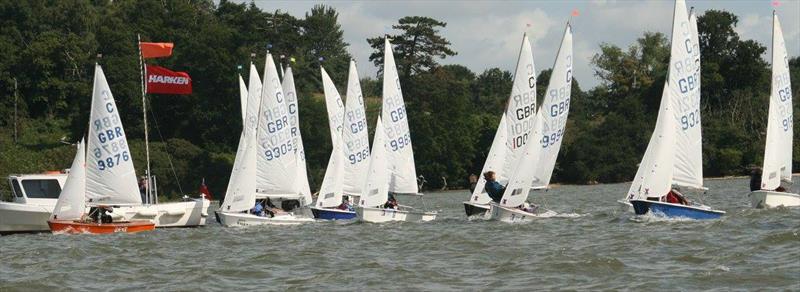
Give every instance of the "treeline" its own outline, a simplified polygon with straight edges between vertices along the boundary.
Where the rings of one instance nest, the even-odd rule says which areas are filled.
[[[323,64],[341,92],[345,91],[349,55],[336,10],[319,4],[299,18],[269,7],[263,10],[252,4],[205,1],[33,1],[0,1],[0,126],[0,174],[37,172],[68,167],[75,150],[64,144],[76,141],[84,134],[88,117],[94,61],[103,65],[121,113],[140,175],[144,168],[142,110],[136,41],[138,33],[144,41],[170,41],[176,44],[173,57],[153,61],[169,68],[191,73],[195,93],[186,96],[152,95],[148,98],[151,133],[151,158],[162,194],[170,198],[195,190],[203,177],[218,199],[225,191],[241,127],[237,73],[246,76],[251,60],[261,71],[267,49],[281,62],[294,68],[300,107],[300,118],[312,189],[319,187],[331,148],[319,68]],[[439,31],[447,24],[431,18],[412,16],[397,20],[392,37],[408,111],[418,173],[426,177],[429,187],[439,188],[446,177],[449,187],[465,185],[467,175],[480,171],[510,91],[513,73],[495,68],[478,73],[459,65],[440,65],[441,60],[458,52]],[[603,43],[591,62],[602,84],[584,91],[577,80],[573,84],[570,119],[553,180],[566,183],[618,182],[628,180],[634,175],[653,128],[669,56],[668,38],[661,33],[647,33],[626,49]],[[760,164],[763,153],[770,74],[763,44],[739,38],[734,29],[738,20],[732,13],[711,10],[699,17],[702,60],[703,155],[706,176],[742,174],[751,166]],[[371,133],[380,107],[380,78],[362,79]],[[367,40],[376,50],[369,60],[356,60],[363,71],[370,61],[381,67],[382,35]],[[798,96],[800,62],[795,56],[790,62],[794,96]],[[538,76],[538,91],[543,95],[551,70],[545,69]],[[14,138],[15,80],[17,85],[17,142]],[[514,57],[518,52],[496,52]],[[1,185],[0,192],[7,192],[8,186]]]

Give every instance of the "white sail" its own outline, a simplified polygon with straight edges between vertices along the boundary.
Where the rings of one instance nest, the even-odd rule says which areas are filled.
[[[247,120],[243,131],[255,132],[258,124],[260,104],[261,104],[262,86],[262,82],[255,66],[251,62],[249,71],[248,90],[248,95],[246,105],[246,118]],[[255,134],[251,137],[255,138]]]
[[[322,183],[320,188],[316,206],[325,208],[330,207],[334,207],[340,204],[342,200],[343,190],[344,170],[343,172],[344,160],[344,152],[342,148],[341,138],[333,137],[333,147]]]
[[[793,140],[793,117],[792,92],[786,47],[778,15],[773,12],[772,68],[772,78],[767,132],[761,188],[767,190],[773,190],[780,186],[781,179],[791,183]]]
[[[143,204],[138,188],[133,160],[127,143],[126,136],[115,101],[100,64],[95,66],[95,71],[89,127],[87,142],[88,155],[87,160],[87,180],[86,195],[91,201],[107,204]]]
[[[536,169],[536,161],[542,148],[535,143],[527,143],[524,147],[524,151],[515,166],[515,168],[510,174],[510,178],[499,204],[506,207],[516,207],[521,205],[527,200],[533,181],[533,175]],[[541,133],[542,125],[541,119],[535,119],[534,128],[531,133],[535,138]]]
[[[242,115],[242,119],[243,125],[245,124],[247,111],[247,107],[248,91],[245,83],[241,75],[239,75],[240,100]]]
[[[516,166],[524,152],[525,146],[529,141],[537,139],[530,134],[533,130],[537,106],[536,99],[536,83],[535,70],[532,49],[526,33],[523,38],[512,88],[505,114],[507,117],[507,134],[506,139],[507,155],[505,155],[506,162],[503,165],[503,169],[499,170],[495,170],[499,182],[510,178],[512,172]]]
[[[82,216],[85,211],[86,191],[86,153],[85,144],[82,140],[77,147],[77,151],[71,166],[70,171],[54,209],[51,219],[59,219],[63,220],[78,219]]]
[[[255,133],[246,133],[243,131],[241,135],[232,171],[230,177],[224,200],[219,209],[228,212],[238,212],[247,210],[252,207],[255,200],[256,188],[256,165],[255,140],[253,136]]]
[[[659,109],[657,120],[653,134],[651,136],[649,143],[627,195],[625,199],[645,199],[648,197],[660,197],[667,194],[671,187],[674,168],[674,158],[675,122],[671,107],[672,102],[670,96],[669,84],[665,84]]]
[[[329,124],[331,135],[331,141],[335,141],[335,137],[341,136],[343,125],[345,107],[341,99],[341,97],[333,82],[327,73],[324,68],[320,67],[325,98]]]
[[[389,191],[396,193],[418,193],[417,178],[406,109],[403,98],[398,74],[393,55],[391,44],[387,38],[384,46],[383,95],[381,117],[386,120],[383,125],[387,141],[387,158],[389,169]]]
[[[344,177],[343,188],[345,193],[358,195],[362,193],[362,189],[366,180],[369,163],[370,152],[367,121],[366,117],[364,100],[362,94],[359,78],[355,62],[351,60],[349,71],[345,112],[344,116],[343,141],[343,146],[345,160],[344,169]]]
[[[274,61],[271,54],[267,54],[258,123],[257,134],[257,188],[260,193],[282,195],[295,195],[299,193],[299,189],[296,183],[297,175],[297,159],[289,122],[288,109],[282,87]]]
[[[491,199],[485,189],[486,180],[482,174],[490,170],[496,172],[496,177],[498,171],[504,168],[503,165],[506,161],[505,157],[507,152],[506,143],[507,128],[506,115],[502,115],[493,141],[485,162],[478,179],[470,200],[474,203],[481,204],[488,204],[491,200]]]
[[[387,160],[387,152],[386,137],[380,116],[378,118],[372,145],[372,149],[366,182],[363,188],[364,192],[360,198],[359,206],[364,207],[374,207],[382,205],[388,200],[389,184],[389,172]]]
[[[535,162],[536,167],[532,186],[539,188],[548,187],[565,133],[571,97],[572,69],[572,30],[568,22],[552,72],[544,99],[540,108],[537,113],[537,117],[541,126],[539,145],[541,149],[538,158]]]
[[[238,145],[234,163],[227,188],[225,198],[221,204],[220,209],[227,212],[238,212],[247,210],[251,208],[255,200],[257,167],[256,150],[256,132],[261,94],[262,83],[255,66],[251,62],[249,72],[249,90],[246,90],[246,96],[240,96],[243,100],[245,121]],[[240,78],[240,89],[242,89],[243,82]],[[240,90],[240,95],[245,92]]]
[[[291,67],[287,66],[283,73],[284,78],[282,84],[282,88],[286,97],[287,104],[289,115],[289,119],[293,140],[292,142],[296,149],[297,163],[297,182],[299,191],[304,199],[304,204],[308,205],[313,203],[310,188],[307,171],[307,167],[302,136],[299,125],[299,108],[297,95],[293,78],[293,72]]]
[[[696,18],[687,16],[685,0],[676,0],[675,5],[672,34],[670,65],[668,73],[668,77],[673,103],[672,107],[676,122],[674,177],[673,184],[699,189],[703,188],[702,157],[701,119],[700,108],[700,58],[699,43],[695,25]]]

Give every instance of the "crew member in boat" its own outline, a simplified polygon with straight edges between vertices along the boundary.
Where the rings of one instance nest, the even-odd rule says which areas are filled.
[[[500,183],[496,181],[496,176],[494,171],[488,171],[484,173],[484,179],[486,180],[485,189],[489,196],[494,202],[499,203],[502,198],[503,194],[505,191],[505,186],[501,185]]]
[[[265,203],[265,207],[264,208],[267,214],[271,217],[273,217],[277,215],[285,214],[286,212],[282,209],[275,206],[272,202],[270,198],[268,198],[263,202]]]
[[[256,201],[256,203],[252,209],[251,208],[251,213],[258,216],[265,216],[263,201]]]
[[[675,189],[671,189],[669,193],[660,200],[665,201],[669,203],[685,205],[690,205],[688,201],[685,198],[679,191]]]
[[[98,223],[112,223],[113,219],[111,215],[107,214],[113,212],[113,208],[106,206],[98,206],[96,207],[91,207],[89,212],[89,216],[93,222]]]
[[[342,198],[342,202],[338,207],[337,205],[337,209],[341,210],[350,211],[354,211],[353,207],[352,206],[349,201],[349,199],[347,196],[343,196]]]
[[[387,201],[384,205],[383,208],[388,209],[395,209],[395,210],[399,208],[399,206],[396,199],[394,195],[390,193]]]

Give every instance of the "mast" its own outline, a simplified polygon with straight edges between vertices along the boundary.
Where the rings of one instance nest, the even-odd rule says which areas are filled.
[[[139,52],[140,74],[141,77],[142,91],[143,123],[144,127],[144,136],[146,155],[146,176],[147,180],[146,189],[147,195],[145,204],[149,204],[155,202],[154,195],[155,195],[151,190],[152,183],[149,153],[149,145],[147,121],[146,104],[146,81],[145,83],[146,68],[144,63],[143,58],[141,47],[141,43],[140,34],[137,34],[137,44]]]

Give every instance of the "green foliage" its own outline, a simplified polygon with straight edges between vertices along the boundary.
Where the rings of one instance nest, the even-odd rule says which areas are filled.
[[[300,122],[312,189],[319,188],[331,150],[327,118],[318,67],[322,64],[343,91],[350,58],[337,11],[326,5],[316,5],[300,19],[280,10],[261,9],[252,4],[204,0],[182,1],[133,0],[113,1],[0,1],[0,98],[0,174],[39,172],[69,167],[75,149],[67,145],[85,135],[94,62],[102,64],[124,122],[139,176],[145,167],[140,76],[136,39],[175,42],[174,56],[147,61],[192,74],[194,95],[148,95],[151,167],[159,182],[160,193],[170,200],[194,191],[204,177],[216,198],[224,197],[241,129],[237,73],[247,79],[248,70],[236,71],[237,64],[247,68],[250,61],[262,69],[268,48],[282,67],[293,66],[298,91]],[[440,187],[445,176],[450,187],[464,186],[467,175],[481,171],[511,91],[512,73],[494,67],[479,73],[459,65],[438,65],[439,60],[456,54],[440,31],[447,24],[429,17],[413,16],[400,18],[391,37],[407,106],[418,174],[425,176],[430,187]],[[664,34],[646,32],[626,49],[603,43],[591,61],[601,84],[584,92],[574,79],[566,133],[554,173],[553,182],[586,183],[627,181],[634,175],[651,135],[666,76],[670,42]],[[770,82],[769,64],[763,58],[766,47],[751,40],[742,40],[736,32],[737,17],[729,12],[710,10],[698,18],[702,59],[702,97],[704,174],[711,176],[741,174],[762,160]],[[371,135],[381,106],[382,79],[364,78],[361,82]],[[366,40],[376,50],[368,59],[382,69],[384,35]],[[794,96],[800,96],[800,60],[796,57],[789,60]],[[18,83],[18,143],[13,142],[14,78]],[[538,76],[538,94],[542,97],[552,71],[545,69]],[[800,169],[800,147],[794,147],[795,169]],[[4,180],[0,180],[0,196],[9,189]],[[515,57],[518,52],[497,52]],[[795,102],[795,112],[800,112],[800,103]]]
[[[377,67],[382,68],[383,61],[385,37],[389,37],[391,43],[395,46],[394,51],[396,63],[400,77],[405,79],[412,75],[417,74],[434,68],[439,65],[434,58],[444,59],[448,56],[453,56],[458,54],[450,48],[450,42],[443,37],[439,35],[439,28],[445,28],[447,23],[423,16],[407,16],[398,20],[398,25],[392,25],[392,29],[401,30],[402,34],[382,36],[366,39],[374,51],[369,58]]]

